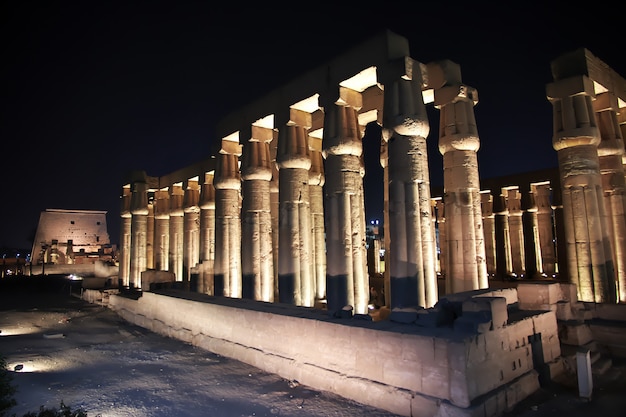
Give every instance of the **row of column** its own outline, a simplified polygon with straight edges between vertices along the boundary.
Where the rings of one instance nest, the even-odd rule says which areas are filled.
[[[369,288],[365,228],[363,141],[363,124],[358,118],[363,106],[362,92],[339,86],[320,95],[318,107],[313,113],[292,108],[269,126],[259,123],[240,133],[237,142],[223,141],[222,151],[216,155],[215,172],[150,191],[146,178],[137,178],[124,188],[122,199],[122,231],[120,277],[125,285],[139,287],[142,270],[171,270],[188,289],[192,277],[197,275],[197,291],[209,294],[312,307],[324,302],[331,313],[350,306],[355,314],[368,314]],[[439,225],[445,257],[446,291],[455,292],[488,287],[477,158],[479,141],[472,107],[478,102],[475,90],[462,84],[459,66],[447,60],[423,66],[407,57],[378,70],[378,89],[383,89],[381,161],[385,172],[385,229],[387,261],[387,304],[393,309],[431,307],[438,301],[436,219],[431,208],[430,185],[426,139],[430,131],[422,89],[434,88],[434,105],[441,111],[439,149],[444,159],[445,194],[443,200],[446,221]]]

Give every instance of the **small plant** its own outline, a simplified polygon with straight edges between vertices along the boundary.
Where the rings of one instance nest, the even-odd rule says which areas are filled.
[[[70,407],[61,402],[59,409],[53,408],[48,409],[40,406],[40,411],[37,413],[33,412],[29,412],[23,415],[23,417],[88,417],[87,413],[81,410],[72,411]]]
[[[8,411],[17,404],[14,395],[17,391],[17,388],[12,384],[13,380],[13,376],[7,369],[7,363],[4,357],[0,356],[0,417],[9,417]]]

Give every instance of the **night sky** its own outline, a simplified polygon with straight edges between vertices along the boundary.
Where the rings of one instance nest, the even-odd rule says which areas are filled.
[[[481,145],[478,155],[481,177],[487,178],[556,166],[556,154],[552,147],[552,108],[545,95],[545,85],[551,81],[550,60],[583,46],[626,77],[623,47],[619,47],[624,6],[611,12],[606,4],[594,11],[594,3],[525,2],[516,6],[507,1],[481,8],[480,2],[413,2],[386,1],[368,9],[367,2],[339,6],[316,2],[279,4],[232,2],[217,7],[213,1],[181,1],[79,1],[5,1],[0,12],[3,42],[1,136],[3,195],[0,214],[0,246],[30,249],[41,211],[48,209],[76,209],[105,210],[112,243],[119,244],[119,200],[124,174],[133,169],[143,169],[150,175],[161,176],[208,157],[213,147],[215,125],[222,117],[387,28],[409,39],[411,57],[423,63],[447,58],[461,65],[464,83],[478,89],[479,102],[475,109]],[[376,154],[365,177],[368,218],[381,216],[379,169]],[[441,185],[441,155],[436,151],[438,114],[433,108],[429,140],[432,185]],[[375,152],[379,147],[376,136],[368,133],[365,154]]]

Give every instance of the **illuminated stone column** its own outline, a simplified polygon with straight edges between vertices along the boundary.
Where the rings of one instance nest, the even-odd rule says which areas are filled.
[[[309,171],[311,163],[307,129],[299,125],[288,123],[279,131],[276,160],[279,174],[279,257],[278,274],[279,302],[284,303],[307,306],[314,306],[314,291],[311,274],[311,228],[309,190]]]
[[[121,220],[120,235],[120,254],[118,279],[122,281],[122,285],[129,286],[131,249],[131,230],[132,216],[130,211],[131,197],[131,191],[130,184],[123,186],[121,198],[120,213]]]
[[[205,174],[201,189],[200,202],[200,275],[198,292],[214,295],[214,279],[213,279],[215,255],[215,189],[213,185],[213,172]]]
[[[242,189],[242,250],[242,297],[261,301],[274,302],[274,277],[271,216],[270,197],[270,182],[272,178],[272,164],[270,153],[269,142],[272,138],[272,131],[253,126],[251,140],[244,141],[241,167]]]
[[[322,152],[315,147],[311,147],[311,167],[309,171],[309,189],[312,230],[312,258],[313,272],[315,287],[315,300],[321,300],[326,299],[326,249],[324,207],[324,194],[323,187],[325,183],[325,177]],[[309,143],[317,139],[309,137]],[[321,149],[321,141],[317,140],[320,144]]]
[[[147,182],[137,180],[131,184],[132,190],[130,208],[131,216],[131,245],[130,268],[129,287],[141,288],[141,273],[146,270],[146,249],[147,227],[148,204],[147,195]]]
[[[622,162],[624,154],[624,142],[618,122],[616,113],[618,109],[617,97],[611,93],[606,92],[597,95],[593,105],[598,123],[601,140],[598,146],[599,163],[602,181],[607,219],[611,240],[616,277],[617,301],[626,302],[626,186],[625,172]]]
[[[421,307],[428,308],[434,306],[438,300],[435,252],[436,239],[432,229],[430,185],[426,139],[430,130],[422,93],[423,81],[419,63],[407,58],[397,62],[396,71],[381,74],[381,79],[384,86],[384,100],[382,134],[387,143],[389,178],[389,224],[385,224],[386,232],[390,234],[389,259],[391,299],[391,310],[397,309]]]
[[[600,136],[592,103],[594,88],[592,80],[585,76],[576,76],[558,80],[547,85],[547,96],[553,106],[554,122],[553,147],[557,150],[561,180],[562,197],[566,239],[569,280],[577,285],[579,300],[589,302],[615,302],[614,270],[603,193],[598,154]]]
[[[509,215],[505,196],[501,193],[494,197],[493,208],[495,216],[496,253],[496,275],[500,278],[507,278],[513,275],[512,257],[511,248],[509,228]]]
[[[279,231],[279,209],[280,205],[279,198],[279,189],[278,182],[279,175],[276,160],[276,149],[277,137],[270,143],[270,151],[273,163],[272,166],[272,179],[270,182],[270,208],[272,223],[272,247],[274,271],[274,301],[279,299],[278,277]]]
[[[440,109],[439,150],[443,156],[444,178],[444,199],[446,215],[446,236],[445,249],[447,253],[446,283],[453,293],[488,287],[481,205],[479,175],[477,155],[480,144],[473,108],[478,101],[476,90],[462,83],[460,69],[458,65],[448,60],[428,65],[431,86],[436,86],[434,92],[434,106]]]
[[[334,314],[346,306],[352,306],[354,314],[368,314],[369,290],[369,282],[367,270],[367,253],[365,245],[365,215],[361,156],[362,152],[362,136],[357,115],[357,109],[360,105],[360,95],[352,90],[341,88],[338,101],[323,102],[325,116],[322,147],[325,160],[325,201],[326,209],[325,222],[327,246],[327,306],[329,313]]]
[[[515,277],[523,277],[525,274],[525,262],[524,239],[521,204],[521,194],[517,186],[505,187],[502,190],[505,197],[508,212],[509,234],[511,261],[513,273]]]
[[[531,184],[531,190],[537,211],[536,215],[537,219],[537,228],[539,240],[541,271],[545,275],[552,278],[555,277],[556,271],[555,232],[552,204],[551,203],[551,187],[549,182]]]
[[[154,213],[155,217],[155,232],[154,247],[155,253],[154,258],[154,266],[156,270],[163,271],[169,271],[169,265],[170,219],[170,213],[169,194],[168,187],[157,191],[155,195]]]
[[[538,208],[534,200],[534,195],[530,189],[521,194],[521,203],[523,231],[524,259],[524,263],[525,277],[529,279],[538,278],[543,276],[543,272],[541,260],[541,250],[539,234],[538,217]]]
[[[233,298],[241,298],[242,290],[241,247],[242,243],[240,205],[241,178],[239,170],[238,154],[221,151],[217,156],[217,165],[213,184],[215,188],[215,249],[214,276],[214,289],[215,295]]]
[[[486,265],[488,276],[492,278],[496,276],[496,243],[495,220],[495,215],[493,209],[493,197],[490,190],[481,191],[481,205],[483,217],[483,222],[485,242]]]
[[[190,290],[191,270],[196,267],[200,259],[199,249],[200,210],[199,204],[200,192],[198,178],[187,180],[187,186],[184,192],[183,208],[184,214],[183,256],[183,285],[185,290]]]
[[[184,228],[184,191],[181,183],[171,185],[169,201],[170,205],[169,238],[169,270],[175,274],[176,281],[183,281],[183,250]]]
[[[155,236],[154,197],[154,193],[151,191],[149,191],[148,196],[148,204],[147,227],[146,250],[146,269],[149,270],[154,269],[154,242]]]
[[[447,264],[445,248],[443,244],[446,242],[446,229],[445,224],[446,220],[445,215],[445,207],[442,197],[437,197],[435,203],[436,207],[438,238],[439,245],[438,255],[439,259],[438,264],[439,262],[438,270],[440,275],[445,279],[446,273],[446,268],[445,270]],[[448,289],[444,287],[444,291],[449,294]]]

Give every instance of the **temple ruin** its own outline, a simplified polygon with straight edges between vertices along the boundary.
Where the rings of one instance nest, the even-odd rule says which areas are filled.
[[[120,292],[135,292],[136,297],[111,297],[111,306],[130,321],[316,387],[407,416],[460,415],[496,416],[539,388],[539,383],[567,371],[557,323],[592,318],[588,303],[609,306],[593,309],[614,318],[624,314],[609,309],[626,304],[626,217],[623,134],[626,127],[626,81],[585,48],[555,58],[551,65],[554,81],[545,88],[554,113],[553,146],[558,155],[559,168],[519,177],[519,182],[481,181],[477,155],[481,144],[473,109],[478,103],[478,90],[463,83],[460,65],[449,60],[421,63],[410,56],[408,40],[387,30],[221,120],[216,132],[217,150],[199,162],[158,178],[141,171],[131,172],[122,188],[119,274]],[[384,174],[384,241],[367,240],[364,195],[363,135],[370,122],[381,126],[380,160]],[[443,191],[435,196],[430,183],[426,141],[431,129],[425,106],[434,106],[439,112],[438,148],[443,159]],[[370,295],[371,252],[384,247],[384,306],[373,315]],[[572,346],[590,342],[585,329],[569,325]],[[616,346],[612,354],[626,353]]]

